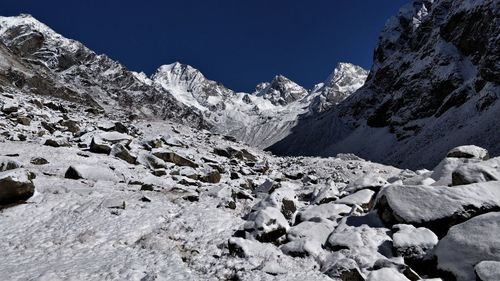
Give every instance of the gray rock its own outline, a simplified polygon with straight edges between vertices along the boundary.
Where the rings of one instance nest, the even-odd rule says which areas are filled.
[[[323,269],[324,274],[332,278],[337,279],[344,281],[366,281],[361,273],[357,264],[354,260],[345,258],[337,260],[332,264]]]
[[[71,146],[67,139],[63,138],[55,138],[53,139],[47,139],[44,143],[44,145],[54,147],[67,147]]]
[[[131,164],[135,164],[137,160],[137,157],[131,154],[129,150],[123,145],[119,143],[113,145],[110,152],[110,155],[116,157],[125,161]]]
[[[485,160],[489,159],[489,154],[487,150],[483,148],[473,145],[464,145],[466,146],[461,146],[454,148],[448,152],[446,157],[453,158],[472,158],[481,160]]]
[[[17,117],[17,122],[22,125],[29,126],[31,123],[31,119],[29,117],[23,116],[19,116],[21,117]]]
[[[6,157],[0,156],[0,172],[4,172],[4,171],[16,169],[21,167],[23,165],[17,161],[8,157]]]
[[[482,261],[500,261],[500,243],[498,237],[500,230],[500,212],[494,212],[486,214],[480,215],[465,222],[452,227],[444,238],[440,240],[434,251],[435,256],[437,257],[438,269],[453,274],[457,281],[465,281],[474,280],[476,276],[474,267]],[[477,273],[482,271],[475,271]]]
[[[440,186],[436,187],[430,186],[402,186],[394,185],[383,188],[378,195],[375,208],[386,225],[391,225],[401,223],[425,227],[430,229],[439,237],[443,237],[451,226],[461,223],[475,216],[491,211],[500,210],[500,184],[497,182],[486,182],[484,183],[474,184],[452,187],[448,187]]]
[[[200,177],[200,180],[204,182],[211,183],[216,183],[220,182],[221,178],[221,175],[218,170],[212,170]]]
[[[500,157],[485,161],[465,163],[466,164],[461,165],[452,172],[452,184],[453,186],[484,182],[491,181],[500,181]]]
[[[30,161],[31,164],[36,165],[44,165],[49,163],[49,161],[44,158],[40,157],[33,157]]]
[[[483,261],[478,263],[475,267],[476,279],[478,281],[496,281],[500,280],[500,261]]]
[[[36,177],[34,174],[26,170],[22,169],[15,169],[2,172],[0,172],[0,205],[3,205],[15,203],[29,199],[34,193],[35,187],[32,180]]]
[[[109,155],[111,151],[111,146],[107,144],[99,138],[93,137],[90,144],[90,148],[89,146],[91,152],[101,154],[105,154]]]
[[[247,221],[244,226],[245,231],[251,233],[258,241],[265,242],[275,242],[279,238],[285,235],[289,227],[289,225],[286,219],[283,215],[278,209],[272,207],[268,207],[251,213],[250,214]]]
[[[197,168],[198,164],[174,152],[158,150],[152,152],[153,155],[163,160],[163,161],[173,163],[179,166],[188,166],[193,168]]]

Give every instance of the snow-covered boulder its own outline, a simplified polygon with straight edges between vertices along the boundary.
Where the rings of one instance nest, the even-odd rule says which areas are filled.
[[[383,268],[376,270],[369,273],[366,279],[366,281],[411,281],[407,277],[393,268]]]
[[[322,204],[321,205],[309,206],[303,210],[299,211],[296,217],[296,223],[304,221],[317,221],[320,219],[328,219],[334,221],[338,219],[342,216],[348,214],[352,208],[345,204],[339,204],[332,202],[328,203]]]
[[[65,138],[52,138],[45,140],[44,145],[54,147],[66,147],[71,146],[67,139]]]
[[[0,172],[3,172],[9,170],[20,168],[23,165],[17,161],[8,157],[0,156]]]
[[[369,189],[364,189],[356,192],[352,194],[335,201],[335,203],[345,204],[351,206],[355,205],[360,206],[365,209],[367,209],[369,204],[374,196],[375,192]]]
[[[476,159],[458,158],[445,158],[435,167],[429,177],[435,181],[435,182],[430,185],[437,186],[451,186],[452,182],[452,173],[459,167],[467,163],[475,163],[481,161]]]
[[[114,174],[112,170],[106,167],[99,166],[93,165],[93,166],[81,164],[73,165],[68,168],[65,174],[65,178],[74,179],[84,179],[96,181],[110,181],[117,182],[119,178]]]
[[[123,144],[117,143],[118,144],[114,144],[111,148],[110,155],[116,157],[125,161],[131,164],[135,164],[137,159],[137,157],[130,152]]]
[[[267,258],[276,257],[280,255],[280,251],[274,245],[267,243],[261,243],[257,241],[245,239],[237,237],[233,237],[228,240],[228,247],[231,254],[236,256],[249,258],[250,257],[258,257]]]
[[[495,281],[500,280],[500,261],[482,261],[475,266],[476,280],[479,281]]]
[[[3,104],[1,108],[3,112],[9,114],[7,113],[17,112],[19,109],[19,104],[18,102],[14,100],[9,100],[7,99],[3,101]]]
[[[198,168],[196,167],[200,166],[193,161],[189,159],[174,152],[164,150],[156,149],[152,151],[153,155],[163,160],[163,161],[173,163],[179,166],[188,166],[194,168]]]
[[[429,251],[431,251],[438,242],[438,238],[433,232],[426,228],[421,227],[417,228],[411,225],[398,224],[393,226],[393,246],[395,250],[397,255],[405,258],[412,259],[420,259],[424,257]]]
[[[340,224],[331,234],[328,239],[326,244],[326,248],[339,253],[346,257],[356,260],[360,268],[372,268],[378,260],[390,258],[392,257],[392,241],[389,230],[382,227],[378,228],[370,227],[366,225],[362,225],[358,227],[351,226],[344,224]]]
[[[387,180],[381,177],[380,174],[376,173],[370,173],[370,174],[359,177],[354,180],[355,181],[350,182],[344,190],[351,193],[359,190],[366,189],[370,189],[374,191],[378,191],[381,187],[387,184],[388,184]]]
[[[460,166],[452,172],[452,186],[491,181],[500,181],[500,157],[496,157],[498,158],[493,158],[486,161],[471,163],[464,164]]]
[[[32,180],[34,179],[35,175],[32,173],[24,169],[14,169],[9,171],[0,172],[0,205],[15,203],[21,201],[29,199],[34,193],[35,187]]]
[[[456,277],[457,281],[467,281],[475,279],[474,267],[482,261],[500,261],[500,242],[499,238],[500,228],[500,212],[493,212],[478,216],[451,228],[448,233],[438,244],[435,249],[438,265],[438,269],[451,273]],[[486,265],[478,267],[482,273],[481,269],[485,269]]]
[[[376,208],[382,220],[388,225],[392,225],[400,223],[422,226],[430,229],[439,237],[444,236],[450,227],[480,214],[500,208],[500,184],[497,182],[485,182],[487,183],[473,184],[454,187],[412,186],[391,185],[382,189],[377,197]]]
[[[306,221],[290,228],[287,233],[286,236],[288,242],[280,247],[284,253],[293,256],[306,256],[308,255],[317,257],[321,254],[328,238],[333,229],[335,224],[328,220],[323,220],[316,222]]]
[[[483,148],[473,145],[467,145],[463,146],[460,146],[452,149],[448,152],[446,157],[453,158],[473,158],[481,160],[485,160],[489,158],[489,154],[487,150]]]
[[[89,147],[91,152],[96,153],[105,154],[109,155],[111,151],[111,146],[99,137],[93,137],[90,143],[90,145]]]
[[[279,209],[268,207],[263,209],[253,212],[249,214],[248,219],[244,226],[244,230],[248,232],[254,236],[258,240],[262,242],[273,242],[285,235],[289,227],[288,222]]]
[[[166,168],[173,164],[167,163],[161,159],[149,153],[139,153],[137,160],[136,158],[137,163],[141,164],[149,168],[154,170],[155,169]]]
[[[361,273],[359,268],[355,260],[348,258],[343,258],[337,259],[334,255],[331,259],[327,260],[323,266],[323,273],[335,280],[364,281],[366,280]]]

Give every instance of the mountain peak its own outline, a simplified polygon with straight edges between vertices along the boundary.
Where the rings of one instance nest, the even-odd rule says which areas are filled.
[[[368,71],[359,66],[349,63],[339,62],[332,73],[327,78],[324,82],[317,84],[312,90],[309,99],[316,99],[311,105],[311,109],[313,112],[324,111],[347,98],[350,95],[363,86],[368,75]]]
[[[272,79],[271,83],[262,83],[257,87],[257,91],[255,94],[269,100],[275,105],[281,105],[283,106],[295,101],[299,100],[306,96],[309,93],[305,89],[296,83],[292,81],[283,75],[277,75]]]

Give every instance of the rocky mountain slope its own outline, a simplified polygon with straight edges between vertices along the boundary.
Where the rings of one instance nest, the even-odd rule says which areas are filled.
[[[209,127],[198,112],[194,112],[178,101],[171,94],[158,91],[153,87],[144,83],[139,74],[129,71],[123,66],[104,55],[97,55],[77,41],[67,39],[52,30],[29,15],[22,15],[17,17],[0,17],[0,44],[8,47],[1,49],[7,53],[5,57],[14,57],[19,63],[14,66],[7,64],[3,65],[1,77],[5,77],[6,83],[14,79],[19,88],[31,89],[41,95],[47,95],[59,97],[69,100],[81,100],[99,110],[111,112],[118,107],[128,114],[144,116],[154,116],[192,123],[194,127],[205,128]]]
[[[130,115],[158,119],[168,119],[187,124],[193,127],[208,129],[214,132],[232,136],[249,144],[260,147],[266,147],[287,136],[303,114],[312,114],[326,110],[362,86],[367,74],[362,68],[347,63],[339,64],[332,75],[323,83],[310,92],[283,76],[276,76],[271,82],[258,85],[255,93],[237,93],[214,81],[208,79],[198,70],[190,66],[177,63],[162,66],[149,78],[144,74],[130,71],[120,64],[104,55],[98,55],[78,42],[65,38],[29,15],[23,15],[16,17],[0,17],[0,42],[7,46],[4,51],[19,61],[26,68],[24,72],[6,65],[5,77],[17,76],[19,87],[34,87],[40,94],[60,97],[70,100],[84,100],[98,109],[112,114],[117,107]],[[46,80],[54,80],[48,86]]]
[[[16,85],[4,85],[0,101],[0,237],[0,275],[6,280],[344,280],[379,281],[402,280],[475,280],[497,280],[500,257],[497,237],[500,206],[500,158],[490,158],[487,150],[473,146],[453,148],[434,170],[409,171],[366,161],[349,153],[334,158],[277,157],[206,130],[194,129],[172,121],[130,120],[126,115],[89,111],[89,106],[78,101],[72,102],[19,89]]]
[[[405,167],[433,167],[452,147],[464,144],[475,144],[488,148],[493,155],[500,154],[499,130],[500,126],[496,120],[500,111],[500,105],[497,101],[500,95],[499,40],[500,36],[498,0],[458,1],[443,0],[429,1],[415,0],[387,22],[374,53],[374,62],[366,83],[363,87],[333,110],[301,121],[286,139],[270,148],[275,153],[289,155],[334,155],[340,152],[351,152],[369,159]]]
[[[340,64],[327,80],[308,91],[281,75],[257,87],[255,93],[236,93],[204,77],[197,69],[177,63],[163,66],[151,77],[132,72],[103,55],[97,55],[77,42],[64,38],[29,16],[0,18],[0,238],[0,277],[4,280],[206,280],[465,281],[500,281],[500,247],[497,235],[500,230],[500,157],[496,157],[498,98],[497,62],[495,21],[496,1],[416,1],[388,22],[376,52],[376,60],[365,86],[352,95],[365,82],[366,71],[350,64]],[[344,152],[333,157],[279,157],[244,143],[263,144],[275,142],[282,137],[287,137],[274,148],[284,152],[317,153],[327,155],[346,150],[394,162],[398,152],[404,166],[434,165],[428,169],[408,170],[369,161]],[[483,141],[491,150],[472,145],[449,147],[487,135]],[[437,98],[434,91],[442,82],[447,85]],[[463,90],[467,97],[456,102]],[[293,142],[287,136],[293,127]]]

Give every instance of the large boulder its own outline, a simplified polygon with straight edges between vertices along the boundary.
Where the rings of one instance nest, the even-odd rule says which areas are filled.
[[[110,181],[117,182],[119,178],[114,174],[112,170],[106,167],[97,166],[93,165],[91,166],[89,165],[79,164],[77,165],[73,165],[68,168],[65,174],[65,178],[72,179],[84,179],[96,181]]]
[[[147,153],[139,153],[139,155],[136,160],[138,164],[139,163],[153,170],[158,169],[164,168],[168,168],[169,166],[166,162],[159,158],[151,154]]]
[[[170,162],[175,164],[179,166],[188,166],[193,168],[197,168],[199,166],[195,162],[184,157],[174,152],[170,151],[159,150],[155,150],[151,153],[155,156],[161,159],[166,162]]]
[[[14,100],[7,100],[7,99],[3,101],[3,106],[2,104],[1,110],[5,113],[9,114],[10,113],[17,112],[19,108],[19,104]]]
[[[245,231],[251,234],[259,241],[264,242],[275,242],[286,233],[289,228],[288,222],[278,208],[268,207],[263,209],[250,213],[248,217],[248,221],[245,223],[244,228]]]
[[[6,157],[0,156],[0,172],[3,172],[9,170],[16,169],[21,167],[21,164],[17,161],[8,157]]]
[[[248,258],[253,257],[260,257],[264,258],[277,257],[281,256],[279,250],[274,246],[270,244],[266,243],[261,243],[257,241],[245,239],[237,237],[233,237],[228,240],[228,247],[230,254],[235,256]]]
[[[131,154],[131,153],[123,144],[117,143],[112,146],[110,153],[110,155],[116,157],[125,161],[131,164],[135,164],[137,159],[137,157],[136,156]]]
[[[27,170],[21,169],[16,169],[0,172],[0,205],[10,204],[26,200],[33,196],[35,188],[32,180],[34,179],[35,175]]]
[[[478,162],[467,163],[462,165],[455,169],[452,173],[452,184],[453,186],[484,182],[491,181],[500,181],[500,156],[486,161]]]
[[[478,216],[451,228],[448,233],[438,244],[434,252],[437,258],[438,269],[448,272],[454,275],[457,281],[464,281],[475,280],[476,276],[474,271],[477,264],[483,261],[500,261],[500,241],[499,237],[500,229],[500,212],[493,212]]]
[[[290,228],[287,233],[286,236],[288,242],[280,247],[284,253],[293,256],[309,256],[318,257],[323,252],[323,248],[331,232],[333,231],[335,223],[328,220],[322,220],[318,222],[306,221]]]
[[[350,195],[344,197],[334,202],[336,203],[345,204],[350,206],[354,206],[355,205],[360,206],[364,209],[367,209],[371,201],[375,194],[375,192],[369,189],[364,189],[356,192]]]
[[[487,150],[483,148],[473,145],[467,145],[463,146],[460,146],[452,149],[448,152],[446,157],[453,158],[472,158],[476,159],[483,160],[489,159],[489,155]]]
[[[50,138],[52,139],[47,139],[44,143],[44,145],[54,147],[66,147],[71,146],[67,139],[65,138]]]
[[[368,275],[366,279],[366,281],[411,281],[407,277],[393,268],[382,268],[377,270],[371,271]]]
[[[90,149],[90,152],[109,155],[111,151],[111,146],[103,141],[102,139],[97,137],[93,137],[91,141],[89,149]]]
[[[500,182],[485,182],[487,183],[474,184],[452,187],[440,186],[442,187],[426,186],[408,186],[396,185],[388,186],[382,189],[377,198],[376,206],[375,207],[384,223],[391,226],[400,223],[426,227],[430,229],[439,237],[443,237],[451,226],[458,224],[478,215],[492,211],[500,210]]]
[[[322,268],[323,273],[328,276],[335,280],[350,281],[365,281],[365,279],[361,273],[359,268],[355,260],[348,258],[335,258],[331,261],[327,260],[326,264]]]
[[[397,255],[406,258],[404,259],[416,260],[424,258],[435,246],[438,242],[438,238],[433,232],[426,228],[421,227],[417,228],[411,225],[399,224],[393,226],[393,246],[395,250]]]
[[[500,261],[482,261],[475,266],[476,280],[479,281],[496,281],[500,280]]]
[[[331,203],[327,203],[319,205],[311,206],[300,211],[299,212],[296,217],[296,223],[299,223],[303,221],[317,221],[321,219],[328,219],[334,221],[346,215],[350,212],[352,208],[347,205],[330,202]]]

